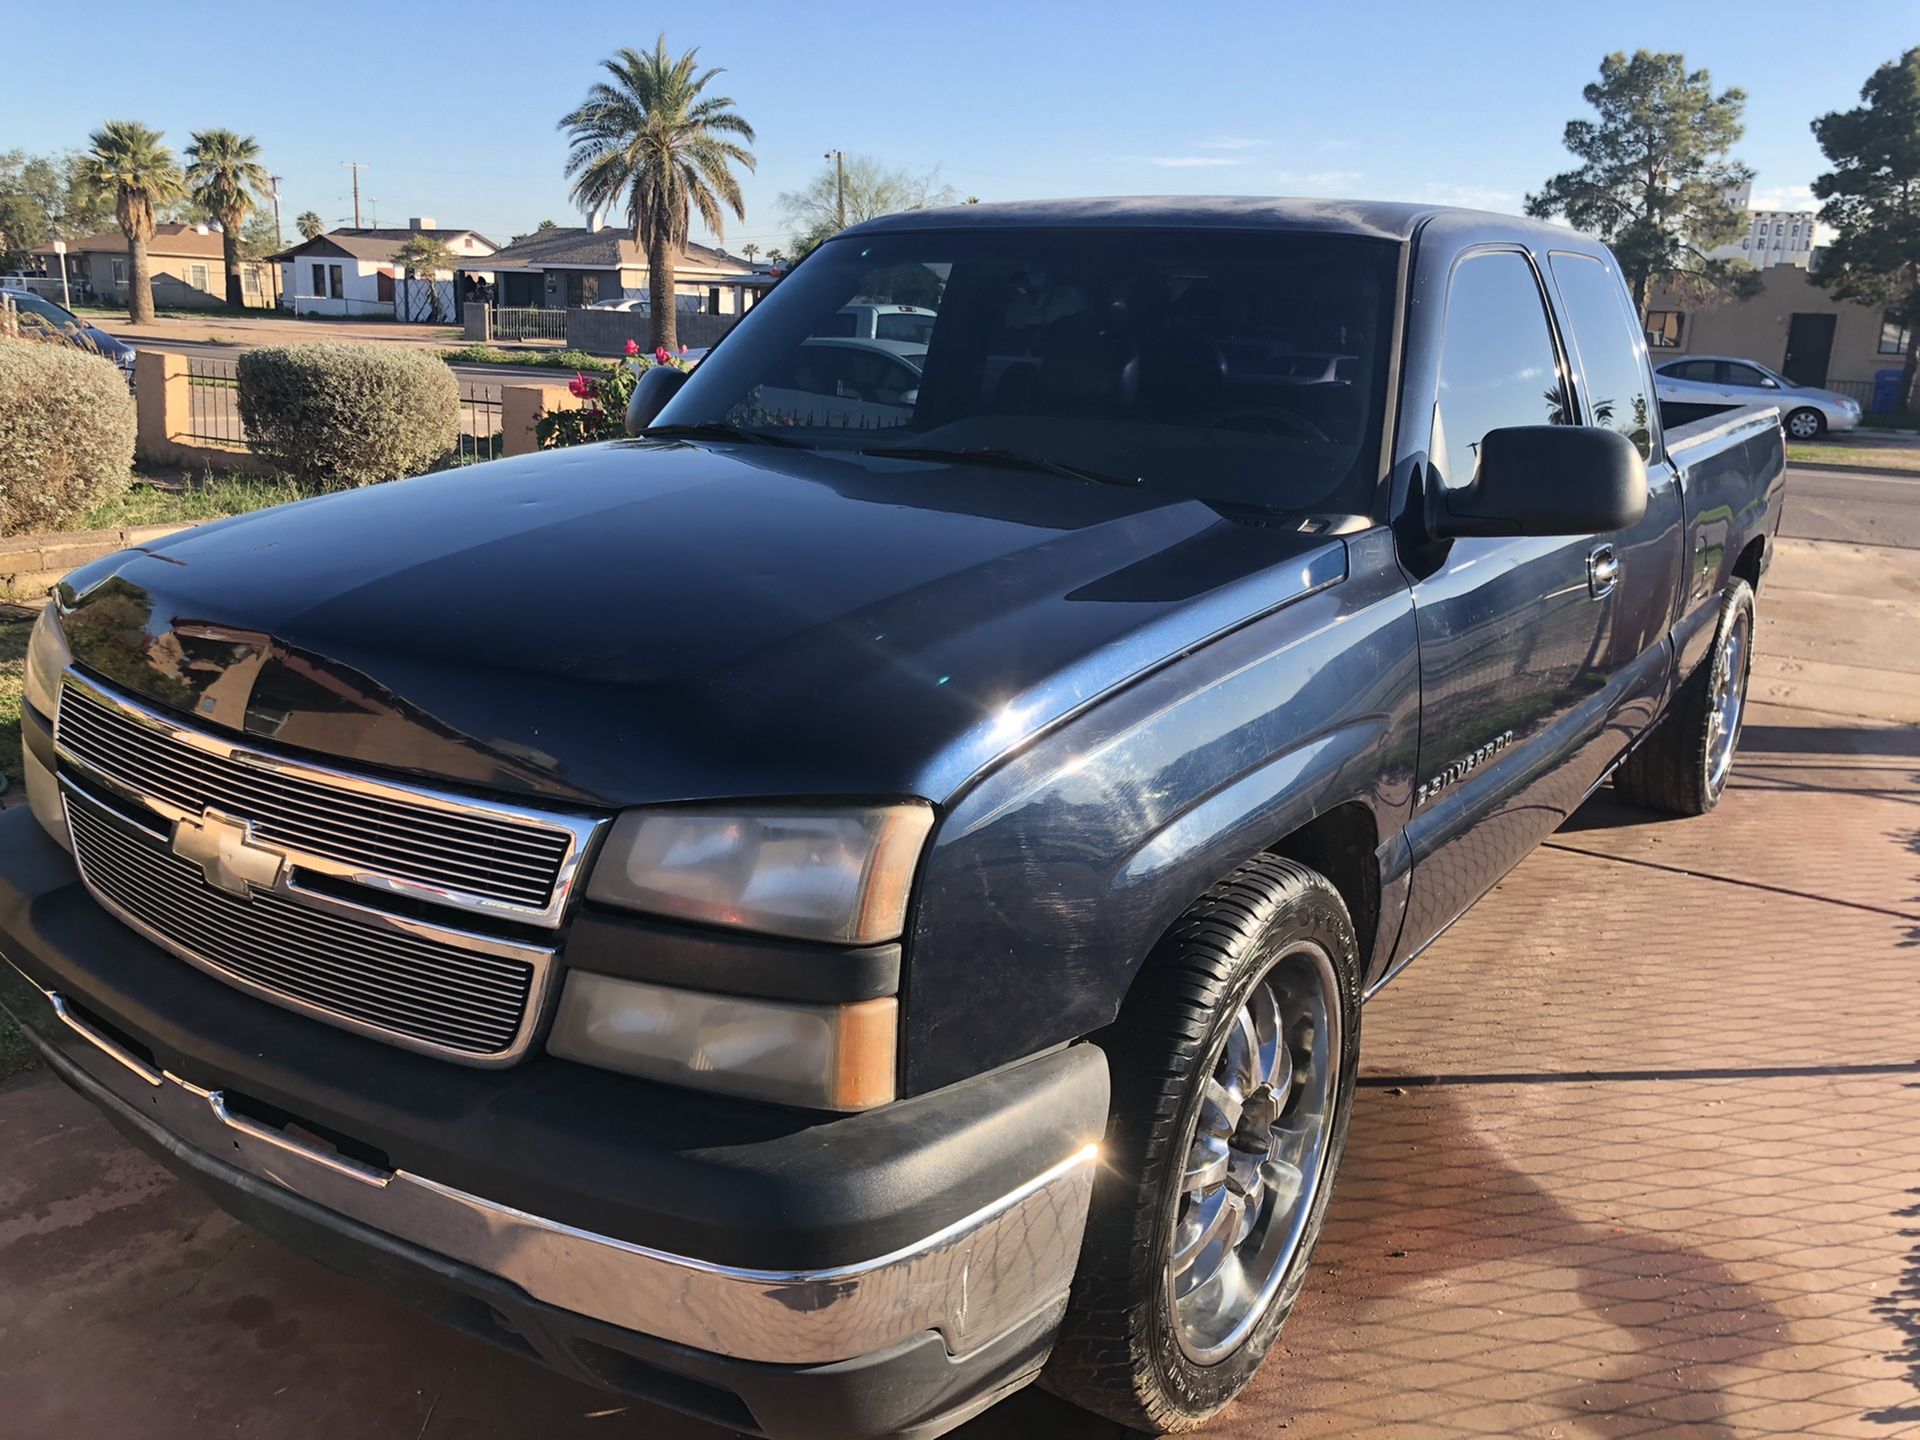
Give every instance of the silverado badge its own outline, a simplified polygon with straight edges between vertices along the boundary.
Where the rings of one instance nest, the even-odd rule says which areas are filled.
[[[1415,802],[1417,808],[1477,769],[1488,760],[1508,747],[1513,739],[1513,731],[1509,729],[1465,756],[1448,765],[1436,775],[1419,786]]]

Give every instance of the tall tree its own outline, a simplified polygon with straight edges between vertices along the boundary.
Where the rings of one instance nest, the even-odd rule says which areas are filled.
[[[750,242],[742,246],[742,253],[751,265],[759,254],[761,248],[756,244]]]
[[[1597,235],[1613,248],[1643,315],[1652,281],[1665,281],[1699,293],[1749,293],[1758,288],[1758,277],[1745,262],[1710,258],[1709,251],[1738,239],[1746,225],[1744,214],[1727,199],[1732,188],[1753,178],[1751,169],[1727,156],[1743,133],[1744,92],[1732,87],[1715,96],[1707,70],[1688,70],[1684,55],[1637,50],[1631,57],[1617,51],[1601,60],[1599,82],[1586,85],[1583,98],[1598,112],[1597,119],[1574,119],[1565,128],[1564,143],[1580,165],[1550,178],[1539,193],[1526,197],[1527,214],[1540,218],[1562,216],[1575,227]]]
[[[401,267],[408,278],[424,280],[427,286],[427,303],[432,321],[443,324],[446,319],[436,282],[440,271],[452,272],[458,262],[445,242],[435,235],[415,234],[394,253],[394,262]],[[410,304],[409,287],[403,286],[401,294],[409,297]],[[402,319],[415,318],[410,314],[405,314]]]
[[[301,213],[295,220],[296,228],[303,238],[309,241],[324,233],[326,228],[325,223],[316,212],[308,210]]]
[[[732,97],[706,95],[706,87],[724,71],[713,67],[696,74],[697,49],[671,58],[663,33],[651,55],[624,48],[601,64],[611,79],[591,86],[584,101],[558,123],[569,134],[570,152],[565,173],[573,179],[572,198],[585,210],[609,209],[623,203],[637,243],[647,251],[654,345],[672,350],[677,344],[675,271],[687,241],[694,210],[717,240],[724,237],[724,209],[744,219],[744,204],[733,166],[753,170],[756,159],[743,143],[755,140],[753,128],[735,111]]]
[[[1902,409],[1920,409],[1920,347],[1912,339],[1920,330],[1920,46],[1880,66],[1861,88],[1861,107],[1827,114],[1811,122],[1815,137],[1834,169],[1814,180],[1814,194],[1824,201],[1820,218],[1835,229],[1835,238],[1820,255],[1812,278],[1839,298],[1875,305],[1909,332],[1900,392]]]
[[[161,134],[136,121],[110,121],[90,136],[91,144],[82,161],[80,172],[88,189],[102,198],[110,198],[118,224],[129,242],[129,319],[135,323],[151,323],[154,313],[147,245],[154,232],[156,209],[179,199],[185,192],[184,179],[170,149],[163,144]]]
[[[257,208],[256,197],[271,190],[272,180],[261,159],[257,140],[226,129],[216,128],[194,133],[185,153],[190,161],[185,176],[193,200],[208,218],[221,225],[227,303],[236,309],[244,304],[240,251],[242,231],[248,217]]]
[[[958,202],[960,193],[939,181],[937,171],[919,172],[901,167],[887,167],[871,156],[849,155],[844,157],[844,187],[840,167],[829,163],[801,190],[781,193],[777,203],[794,231],[789,252],[799,260],[840,229],[841,199],[844,190],[844,224],[849,226],[885,215]]]

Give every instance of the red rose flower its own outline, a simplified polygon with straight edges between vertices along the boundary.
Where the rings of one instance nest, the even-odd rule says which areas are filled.
[[[575,377],[568,385],[570,393],[577,398],[585,399],[590,397],[593,393],[593,384],[583,373],[577,372]]]
[[[625,354],[629,357],[635,357],[641,352],[637,340],[631,338],[627,340],[625,347]]]
[[[662,364],[666,364],[670,362],[672,358],[669,352],[663,345],[655,349],[654,356],[656,362]]]

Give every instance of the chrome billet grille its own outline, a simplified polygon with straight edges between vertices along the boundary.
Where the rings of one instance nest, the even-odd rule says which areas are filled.
[[[195,963],[243,986],[369,1032],[475,1058],[499,1057],[513,1050],[528,1021],[537,967],[526,961],[476,951],[455,942],[303,904],[278,893],[256,892],[243,899],[206,886],[199,866],[173,856],[159,837],[142,835],[69,785],[66,808],[81,874],[93,892],[137,928]]]
[[[197,816],[209,806],[247,819],[261,840],[333,863],[324,867],[337,876],[468,908],[511,909],[538,923],[556,923],[561,881],[578,861],[582,842],[580,829],[505,818],[503,806],[434,804],[426,794],[340,775],[236,747],[151,716],[71,678],[62,693],[56,734],[61,751],[86,770],[149,804]]]

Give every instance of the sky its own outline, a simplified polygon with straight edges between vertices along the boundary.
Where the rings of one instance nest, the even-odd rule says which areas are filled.
[[[726,227],[726,245],[781,246],[791,235],[777,198],[806,184],[834,148],[923,172],[981,200],[1120,194],[1283,194],[1430,201],[1517,211],[1526,192],[1571,162],[1560,142],[1566,120],[1589,112],[1580,94],[1609,50],[1673,49],[1748,95],[1745,137],[1733,153],[1755,169],[1757,208],[1811,206],[1807,187],[1824,166],[1808,127],[1813,116],[1852,105],[1871,70],[1920,41],[1920,9],[1910,0],[1856,0],[1839,11],[1761,0],[1736,5],[1624,0],[1586,8],[1382,0],[1184,6],[1128,0],[969,0],[965,5],[736,3],[678,8],[599,4],[557,12],[524,3],[396,4],[127,4],[112,5],[115,44],[94,28],[83,53],[74,52],[70,15],[57,5],[13,6],[8,53],[62,57],[45,66],[11,63],[0,99],[0,149],[78,149],[106,118],[135,118],[162,130],[178,154],[195,128],[223,126],[256,136],[281,186],[283,229],[310,208],[332,225],[352,223],[349,160],[361,161],[362,220],[394,225],[421,214],[504,241],[542,219],[582,223],[568,197],[560,116],[578,102],[616,46],[649,47],[663,27],[673,51],[698,46],[702,63],[726,68],[709,92],[730,95],[757,132],[757,172],[743,177],[747,217]]]

